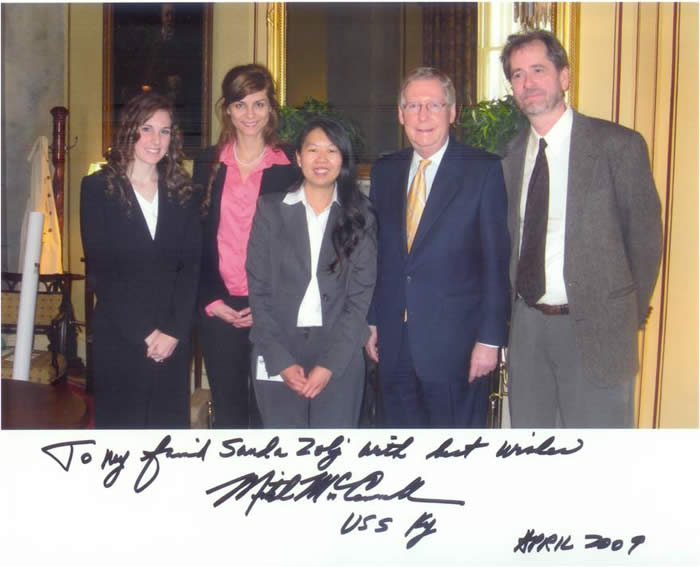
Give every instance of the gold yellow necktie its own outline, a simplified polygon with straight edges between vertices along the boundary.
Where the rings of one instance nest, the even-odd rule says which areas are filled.
[[[426,202],[426,185],[424,171],[431,161],[427,159],[422,159],[409,189],[406,213],[406,225],[407,243],[408,251],[410,251]]]

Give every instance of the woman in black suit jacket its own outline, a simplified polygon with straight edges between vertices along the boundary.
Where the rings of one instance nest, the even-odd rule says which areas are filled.
[[[201,247],[201,229],[198,201],[191,181],[181,166],[182,155],[180,135],[173,121],[173,109],[169,100],[157,94],[142,93],[128,102],[122,113],[115,143],[102,170],[83,179],[81,190],[81,229],[89,279],[98,296],[92,323],[95,382],[95,423],[97,428],[158,428],[189,427],[188,373],[190,352],[189,341],[197,288]]]
[[[257,413],[249,388],[250,341],[249,331],[253,321],[249,306],[247,280],[245,269],[247,243],[258,196],[270,192],[283,191],[297,179],[297,172],[280,146],[277,134],[279,106],[275,98],[274,83],[268,69],[259,65],[252,64],[235,67],[228,72],[222,81],[222,94],[217,104],[222,124],[222,131],[217,145],[207,150],[194,162],[194,181],[207,188],[204,204],[202,267],[200,287],[200,340],[214,408],[214,428],[246,428],[256,421]]]

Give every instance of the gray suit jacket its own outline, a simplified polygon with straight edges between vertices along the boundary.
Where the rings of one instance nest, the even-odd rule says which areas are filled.
[[[662,249],[660,205],[651,172],[646,143],[637,132],[607,121],[591,118],[574,112],[571,140],[566,213],[564,275],[571,317],[574,324],[579,361],[586,374],[600,384],[610,384],[633,378],[638,367],[637,330],[644,325],[650,299],[658,274]],[[529,132],[529,127],[515,136],[506,147],[503,166],[508,196],[508,223],[512,244],[510,272],[512,283],[515,279],[520,242],[520,218],[519,211],[525,154]],[[510,341],[517,341],[518,337],[511,336]]]
[[[292,364],[299,362],[290,348],[292,333],[296,331],[298,310],[309,283],[311,260],[305,210],[302,203],[291,205],[281,203],[286,194],[275,193],[260,196],[248,246],[247,265],[250,302],[254,321],[250,337],[255,346],[255,352],[263,355],[268,374],[275,375]],[[331,240],[332,229],[340,213],[339,204],[332,205],[320,252],[317,274],[322,301],[323,339],[316,364],[330,369],[335,377],[342,375],[353,357],[359,353],[369,336],[366,318],[376,279],[376,225],[366,200],[368,226],[349,258],[345,259],[340,276],[330,272],[329,267],[336,255]]]

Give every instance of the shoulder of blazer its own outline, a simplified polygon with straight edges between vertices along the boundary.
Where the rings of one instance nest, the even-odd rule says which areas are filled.
[[[261,195],[258,200],[258,206],[269,207],[273,207],[282,203],[283,199],[286,197],[286,193],[277,191]]]
[[[82,190],[91,191],[105,191],[107,186],[106,179],[103,172],[100,170],[88,176],[84,176],[82,179],[81,186]]]
[[[370,175],[371,179],[385,172],[395,171],[396,168],[408,168],[414,151],[412,147],[408,147],[396,152],[390,154],[384,155],[374,162],[372,166]]]
[[[527,125],[518,130],[505,144],[501,151],[501,157],[505,160],[510,158],[513,153],[518,151],[527,141],[530,130],[530,126],[528,122]]]
[[[296,183],[301,177],[299,168],[292,163],[286,164],[276,164],[264,170],[261,180],[260,194],[263,195],[268,193],[279,192],[285,193],[296,188]]]
[[[108,203],[118,204],[118,198],[116,193],[110,194],[107,193],[107,180],[104,172],[100,170],[88,176],[83,177],[81,184],[81,199],[87,199],[93,202],[98,199],[104,203]],[[134,203],[136,202],[134,196]]]
[[[490,153],[476,147],[460,143],[455,140],[450,138],[447,148],[443,157],[443,160],[477,161],[497,161],[501,159],[497,154]]]
[[[414,151],[412,147],[407,147],[395,152],[381,156],[375,163],[374,166],[390,166],[399,162],[407,161],[411,159]]]
[[[572,129],[572,138],[589,140],[592,146],[602,148],[608,143],[613,143],[623,142],[633,138],[641,137],[640,133],[634,130],[613,122],[606,120],[588,116],[574,111]]]
[[[285,197],[286,193],[282,192],[270,192],[259,197],[257,204],[255,216],[266,219],[267,222],[272,226],[282,227],[282,223],[280,222],[282,213],[282,207],[287,207],[282,202]]]

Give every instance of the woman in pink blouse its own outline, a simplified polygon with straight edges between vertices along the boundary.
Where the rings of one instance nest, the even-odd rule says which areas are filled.
[[[245,266],[247,245],[259,195],[271,192],[284,191],[297,180],[297,170],[280,146],[277,131],[279,116],[279,105],[275,98],[274,82],[268,70],[261,65],[251,64],[234,67],[223,77],[221,98],[217,102],[222,128],[217,145],[208,149],[195,161],[193,181],[206,188],[204,203],[202,270],[200,281],[200,340],[214,407],[214,426],[218,428],[246,428],[257,421],[257,412],[249,387],[250,351],[249,331],[253,321],[248,299],[248,285]]]

